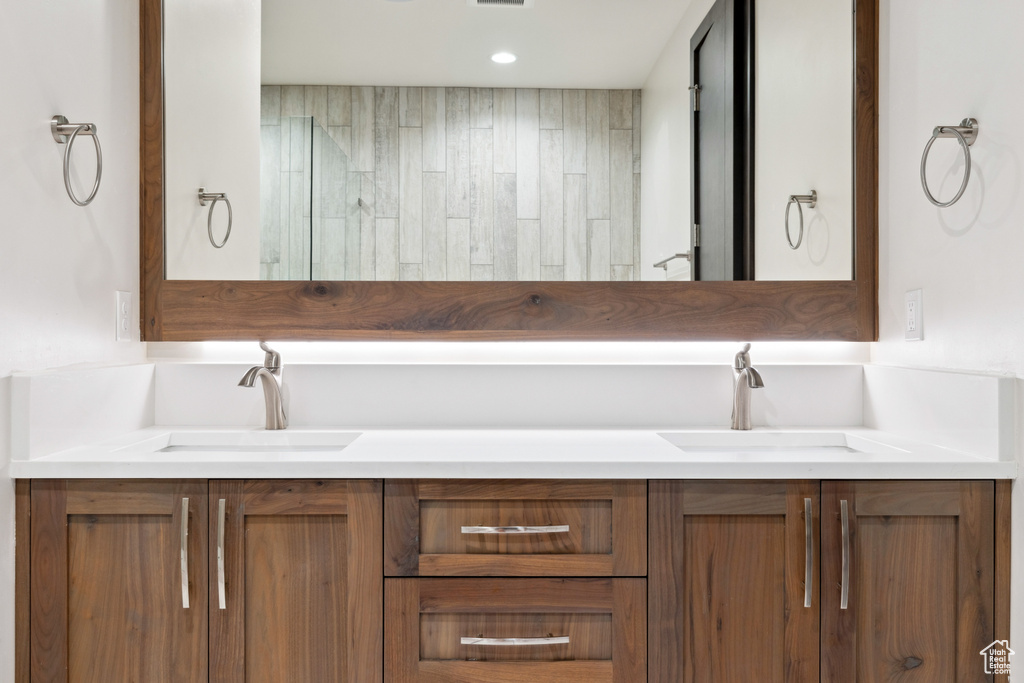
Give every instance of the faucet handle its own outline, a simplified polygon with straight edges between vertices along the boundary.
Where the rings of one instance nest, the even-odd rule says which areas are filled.
[[[751,363],[749,353],[751,347],[751,343],[747,343],[743,346],[742,350],[735,355],[733,368],[738,371],[751,367]]]
[[[266,342],[260,341],[259,343],[260,347],[265,353],[264,367],[276,373],[281,368],[281,358],[280,354],[269,347]]]

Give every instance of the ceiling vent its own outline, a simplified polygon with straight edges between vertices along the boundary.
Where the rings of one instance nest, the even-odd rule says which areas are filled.
[[[503,7],[533,8],[535,0],[467,0],[467,5],[472,6]]]

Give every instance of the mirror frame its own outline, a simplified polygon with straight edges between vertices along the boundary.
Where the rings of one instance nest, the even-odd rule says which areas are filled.
[[[164,280],[164,168],[162,0],[140,0],[140,201],[141,259],[140,310],[143,341],[272,340],[603,340],[660,341],[755,340],[877,341],[878,145],[878,0],[855,0],[853,161],[855,246],[853,281],[601,282],[445,282]]]

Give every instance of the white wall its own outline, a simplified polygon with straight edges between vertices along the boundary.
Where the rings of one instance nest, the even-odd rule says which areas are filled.
[[[756,3],[755,102],[755,238],[756,278],[765,280],[850,279],[852,271],[851,115],[852,23],[849,0],[766,0]],[[711,7],[714,0],[693,0],[644,85],[642,147],[643,173],[641,271],[644,279],[665,280],[665,272],[650,265],[666,257],[689,250],[690,194],[690,40]],[[816,188],[821,201],[815,210],[805,209],[805,242],[798,251],[790,250],[782,231],[786,202],[790,194],[806,194]],[[794,211],[791,217],[795,238],[799,222]]]
[[[676,253],[684,253],[689,250],[691,213],[690,200],[690,94],[688,90],[690,75],[690,39],[713,4],[715,0],[693,0],[644,85],[641,145],[642,171],[644,185],[641,197],[641,280],[666,280],[665,270],[652,268],[653,264]]]
[[[852,278],[852,109],[853,29],[851,0],[756,0],[755,5],[755,223],[755,267],[757,280],[840,280]],[[814,189],[819,199],[815,209],[804,206],[804,238],[798,250],[791,249],[784,233],[788,196],[809,194]],[[790,229],[794,243],[799,237],[799,219],[795,205],[790,210]]]
[[[52,0],[5,4],[0,32],[0,126],[5,140],[0,145],[0,204],[3,208],[0,256],[0,540],[0,681],[13,680],[13,483],[7,479],[10,434],[9,401],[11,372],[83,363],[116,363],[143,360],[145,347],[138,342],[138,146],[139,142],[138,67],[138,3],[134,0],[85,0],[70,3]],[[65,194],[61,170],[63,149],[50,138],[49,119],[59,112],[75,122],[95,122],[100,133],[105,169],[98,196],[88,208],[75,207]],[[133,292],[133,343],[115,343],[114,290]],[[75,145],[74,173],[79,193],[92,187],[93,158],[89,139]]]
[[[1024,250],[1024,130],[1020,125],[1024,102],[1024,45],[1019,32],[1024,23],[1024,5],[1018,0],[882,0],[881,11],[880,264],[880,342],[872,347],[872,360],[880,363],[999,372],[1024,378],[1024,267],[1020,264]],[[974,169],[969,190],[957,205],[945,210],[934,208],[925,198],[918,178],[920,156],[934,126],[955,124],[969,115],[980,120],[980,134],[972,150]],[[1018,653],[1024,640],[1024,490],[1018,480],[1015,490],[1013,632]],[[955,140],[939,140],[935,145],[929,172],[934,191],[942,200],[951,197],[960,183]],[[903,342],[902,316],[905,290],[923,288],[924,341]],[[1023,400],[1018,403],[1018,418],[1024,423]],[[1018,397],[1024,397],[1024,382],[1018,380]]]
[[[164,3],[165,153],[166,266],[168,279],[259,279],[260,208],[260,4],[258,0],[168,0]],[[208,207],[198,205],[197,188],[205,187],[207,192],[226,192],[233,208],[233,228],[225,247],[215,249],[208,238]],[[213,221],[214,239],[222,242],[228,215],[222,202],[216,205]]]

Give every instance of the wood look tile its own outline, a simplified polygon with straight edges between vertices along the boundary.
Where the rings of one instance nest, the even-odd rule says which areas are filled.
[[[494,214],[494,193],[493,150],[494,138],[491,130],[474,128],[471,132],[471,206],[470,217],[471,223],[470,252],[471,264],[493,264]]]
[[[517,260],[516,269],[517,275],[516,279],[520,281],[540,281],[541,270],[540,247],[540,220],[518,220],[517,225]]]
[[[633,90],[611,90],[609,93],[609,127],[614,130],[632,130],[633,102]]]
[[[360,173],[360,197],[364,205],[360,209],[360,259],[359,276],[361,280],[376,280],[376,226],[375,203],[375,182],[372,173]]]
[[[564,144],[564,173],[581,174],[587,173],[587,130],[586,91],[580,90],[564,90],[563,95]]]
[[[541,281],[564,281],[564,266],[547,266],[541,265]]]
[[[448,227],[446,200],[447,191],[445,173],[423,173],[423,256],[424,260],[423,279],[429,281],[442,281],[447,279],[447,265],[448,255],[446,246]]]
[[[282,127],[278,125],[262,125],[261,129],[260,180],[260,218],[261,222],[260,253],[260,263],[277,263],[280,259],[280,230],[282,161],[281,156],[281,137]]]
[[[447,281],[470,281],[472,277],[470,258],[471,248],[470,241],[471,231],[470,220],[454,218],[447,221],[446,259],[447,263]]]
[[[484,265],[484,264],[479,265],[473,264],[470,269],[471,275],[471,281],[494,281],[494,266],[489,264]]]
[[[352,165],[352,130],[351,126],[332,126],[328,128],[328,133],[348,160],[348,166],[351,171]]]
[[[588,220],[588,281],[607,281],[611,280],[610,247],[610,220]]]
[[[586,214],[587,210],[587,176],[580,174],[566,174],[564,178],[564,228],[565,232],[564,253],[564,277],[566,281],[584,281],[588,279],[587,260],[588,227]]]
[[[642,245],[641,241],[642,235],[641,210],[641,174],[634,172],[633,179],[633,233],[634,237],[633,242],[633,274],[635,279],[639,280],[641,272],[641,249]]]
[[[400,172],[399,149],[398,103],[398,87],[376,87],[374,91],[374,121],[376,200],[377,204],[376,209],[378,218],[399,218],[399,178]]]
[[[399,259],[402,264],[422,263],[424,255],[423,222],[424,194],[423,187],[422,130],[418,128],[399,128],[399,142],[400,174],[399,180],[400,196]]]
[[[472,88],[470,91],[470,122],[471,128],[478,129],[491,129],[493,125],[493,88]]]
[[[517,217],[522,220],[540,220],[540,151],[539,128],[539,91],[535,89],[516,89],[516,161],[517,193]]]
[[[615,265],[633,265],[634,214],[633,209],[633,180],[632,131],[615,129],[610,131],[610,237],[611,241],[610,250],[611,263]]]
[[[348,175],[346,209],[346,262],[345,266],[346,280],[357,280],[362,279],[361,269],[362,265],[362,249],[361,238],[362,234],[363,208],[359,204],[360,197],[362,190],[362,175],[350,171]]]
[[[634,173],[641,174],[641,141],[642,119],[642,105],[641,107],[642,94],[642,90],[633,90],[633,113],[632,117],[633,125],[633,147]]]
[[[609,184],[609,99],[607,90],[588,90],[586,94],[587,132],[588,219],[610,219]]]
[[[340,126],[352,127],[352,89],[348,86],[328,86],[328,106],[327,127]]]
[[[516,173],[516,91],[512,89],[494,89],[493,94],[494,167],[494,173],[507,174]]]
[[[561,266],[564,262],[564,186],[563,163],[563,130],[540,130],[541,166],[541,212],[540,219],[541,241],[541,264],[551,266]]]
[[[416,87],[399,87],[399,125],[402,127],[418,127],[422,126],[422,111],[423,103],[422,88]]]
[[[611,265],[611,281],[631,281],[634,279],[633,274],[633,265]]]
[[[375,167],[374,100],[374,88],[361,86],[351,88],[352,110],[352,170],[362,172],[374,172]]]
[[[423,281],[423,268],[422,264],[403,264],[399,264],[399,281],[414,281],[416,282]]]
[[[445,88],[424,88],[422,92],[423,100],[423,138],[424,172],[446,172],[446,165],[447,146],[446,139],[446,93]]]
[[[313,117],[321,126],[326,127],[328,124],[328,93],[327,86],[310,86],[308,85],[304,87],[304,115]]]
[[[375,279],[379,281],[392,281],[399,280],[400,274],[398,252],[398,220],[394,218],[376,218],[376,249]]]
[[[281,86],[269,85],[261,86],[261,124],[275,124],[279,123],[281,112]]]
[[[559,89],[542,89],[539,94],[540,116],[540,129],[563,129],[563,91]]]
[[[447,165],[447,210],[449,218],[470,218],[470,147],[469,88],[447,88],[446,93],[447,103],[446,107]]]
[[[298,85],[286,85],[281,87],[281,117],[296,117],[305,115],[305,91],[304,86]]]
[[[498,281],[514,281],[516,277],[516,244],[517,228],[516,205],[516,181],[515,174],[495,174],[495,190],[494,245],[494,279]]]

